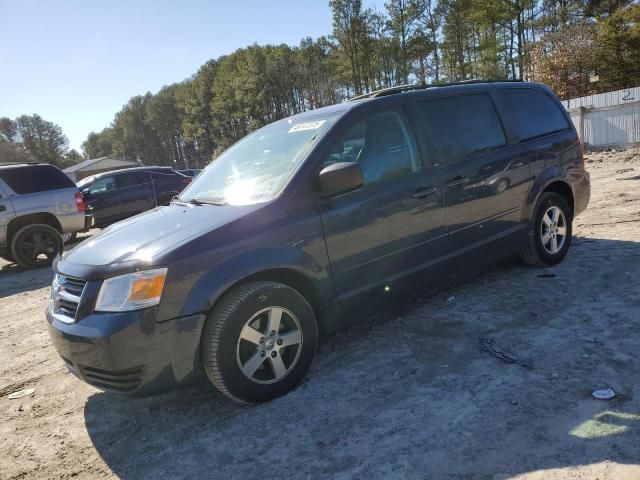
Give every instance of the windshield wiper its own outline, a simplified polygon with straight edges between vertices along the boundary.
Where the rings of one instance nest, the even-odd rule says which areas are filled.
[[[216,199],[205,199],[193,198],[188,201],[189,204],[201,206],[199,205],[211,205],[220,206],[227,205],[227,203],[224,199],[220,198]]]

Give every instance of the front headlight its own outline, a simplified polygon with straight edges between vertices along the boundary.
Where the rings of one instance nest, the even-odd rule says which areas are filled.
[[[136,310],[153,306],[159,304],[162,293],[167,272],[167,268],[160,268],[151,270],[142,271],[110,278],[105,280],[102,285],[97,300],[95,310],[105,312],[116,312]]]

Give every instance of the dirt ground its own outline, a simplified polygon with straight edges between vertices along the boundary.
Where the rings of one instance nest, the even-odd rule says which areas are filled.
[[[640,479],[640,334],[640,149],[627,151],[590,154],[588,161],[593,190],[590,208],[575,221],[573,245],[565,262],[551,269],[533,269],[511,260],[460,286],[410,304],[401,312],[364,322],[324,343],[304,383],[291,394],[265,405],[246,407],[230,402],[205,383],[151,398],[132,399],[102,392],[75,379],[50,345],[43,316],[51,278],[50,270],[22,271],[12,265],[0,263],[0,479],[82,478],[289,478],[314,479],[318,478],[591,479]],[[479,338],[490,337],[496,346],[532,363],[533,369],[500,361],[480,349]],[[592,390],[611,386],[619,395],[610,401],[594,400]],[[8,394],[25,387],[36,388],[32,396],[10,401]]]

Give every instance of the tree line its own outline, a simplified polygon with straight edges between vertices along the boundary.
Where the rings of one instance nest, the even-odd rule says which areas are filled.
[[[361,0],[329,0],[333,26],[331,34],[316,39],[304,38],[299,45],[253,45],[207,62],[190,79],[164,87],[158,93],[135,96],[118,112],[108,128],[90,134],[82,146],[86,158],[114,155],[148,164],[185,165],[204,164],[247,133],[268,123],[293,114],[342,101],[352,96],[407,83],[435,84],[475,79],[524,79],[548,84],[561,98],[572,98],[593,93],[640,85],[640,5],[635,0],[388,0],[382,12],[364,7]]]
[[[23,115],[13,120],[7,117],[0,117],[0,163],[19,163],[36,161],[50,163],[63,168],[77,163],[83,159],[82,155],[73,149],[68,150],[68,139],[63,133],[61,127],[44,119],[35,113],[34,115]]]

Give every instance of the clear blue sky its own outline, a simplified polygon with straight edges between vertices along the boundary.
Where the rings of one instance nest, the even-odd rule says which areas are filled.
[[[70,147],[78,149],[90,131],[98,131],[109,125],[115,113],[134,95],[157,91],[163,86],[189,77],[206,61],[255,42],[297,45],[304,36],[317,37],[331,32],[331,16],[327,0],[154,0],[40,0],[0,0],[0,116],[16,117],[20,115],[38,113],[44,118],[60,125],[70,141]],[[384,0],[379,0],[379,7],[383,8]]]

